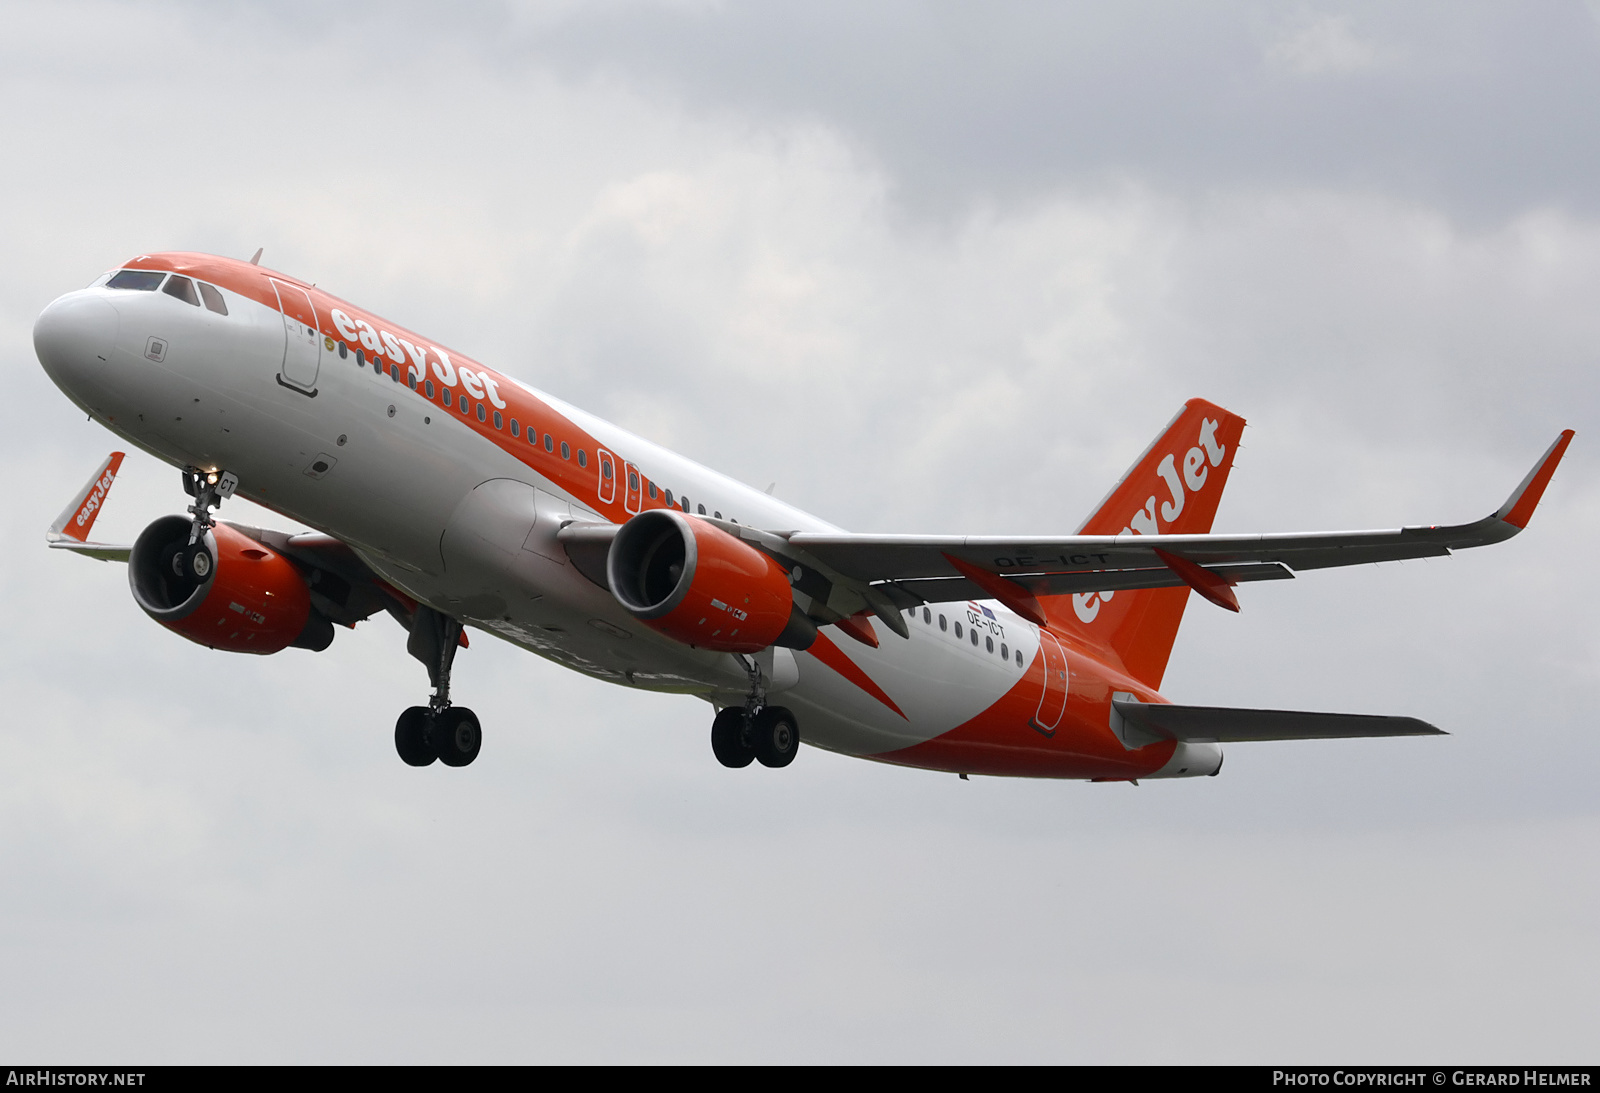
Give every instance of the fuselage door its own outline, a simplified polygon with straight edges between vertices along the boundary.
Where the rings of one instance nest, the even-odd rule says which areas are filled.
[[[1048,736],[1053,734],[1064,714],[1068,691],[1067,662],[1063,651],[1053,635],[1041,628],[1039,632],[1040,648],[1045,670],[1045,678],[1039,706],[1033,721],[1033,727]]]
[[[611,504],[615,502],[616,482],[615,463],[611,453],[603,449],[597,449],[597,459],[599,467],[598,499],[605,504]]]
[[[314,389],[320,365],[320,335],[312,301],[302,289],[276,280],[270,280],[278,299],[285,330],[285,347],[280,379],[286,385],[310,392]]]
[[[639,513],[642,503],[642,486],[640,474],[636,466],[631,463],[625,464],[626,483],[625,510],[629,513]]]

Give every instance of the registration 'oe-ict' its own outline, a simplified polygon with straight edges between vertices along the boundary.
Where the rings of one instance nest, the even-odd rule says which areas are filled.
[[[787,766],[801,742],[858,757],[946,772],[1114,781],[1216,775],[1225,742],[1439,733],[1417,718],[1177,705],[1158,692],[1189,594],[1234,611],[1239,583],[1290,578],[1301,570],[1434,556],[1506,540],[1524,528],[1573,435],[1565,430],[1495,513],[1470,523],[1357,532],[1210,534],[1245,420],[1202,399],[1189,400],[1075,534],[1051,537],[850,534],[299,280],[262,267],[251,262],[185,252],[141,255],[50,304],[34,325],[35,352],[53,382],[96,422],[181,471],[189,513],[155,518],[130,546],[94,542],[90,534],[123,457],[113,452],[47,534],[50,546],[126,564],[133,599],[158,624],[208,648],[243,654],[327,648],[340,628],[386,613],[406,631],[405,650],[426,667],[432,695],[398,715],[394,744],[406,764],[466,766],[478,756],[484,734],[473,712],[451,702],[451,668],[472,627],[590,676],[634,688],[697,696],[712,705],[711,749],[724,766]],[[213,511],[235,493],[319,531],[295,534],[219,521]]]

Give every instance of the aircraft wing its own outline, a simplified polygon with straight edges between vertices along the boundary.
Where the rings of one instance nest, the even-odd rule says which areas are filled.
[[[1477,521],[1451,526],[1418,526],[1379,530],[1237,535],[1140,535],[1051,537],[901,536],[800,532],[787,536],[788,543],[842,576],[876,585],[902,603],[993,597],[1027,617],[1039,615],[1034,596],[1188,585],[1216,603],[1238,610],[1229,588],[1239,582],[1292,577],[1294,571],[1448,555],[1451,551],[1501,542],[1517,534],[1527,522],[1574,434],[1564,430],[1499,510]]]
[[[112,452],[100,466],[81,490],[51,525],[46,535],[48,546],[105,561],[127,562],[132,546],[91,542],[87,539],[126,454],[122,452]]]
[[[377,576],[345,542],[319,533],[292,534],[227,522],[230,527],[296,561],[305,577],[314,607],[331,621],[348,626],[386,610],[408,629],[417,604]],[[122,452],[112,452],[47,530],[47,546],[104,561],[129,562],[133,546],[93,542],[88,538],[126,455]]]

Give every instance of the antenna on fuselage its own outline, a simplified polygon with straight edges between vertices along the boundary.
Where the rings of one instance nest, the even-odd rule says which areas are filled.
[[[776,484],[774,480],[767,488],[766,488],[764,492],[769,495],[773,495],[772,494]]]
[[[250,265],[259,265],[259,261],[264,251],[264,247],[259,247],[250,260]]]

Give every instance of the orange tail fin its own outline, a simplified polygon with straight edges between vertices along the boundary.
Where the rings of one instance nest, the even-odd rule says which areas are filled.
[[[1154,534],[1204,534],[1210,531],[1246,420],[1202,399],[1191,399],[1128,471],[1078,532],[1085,535]],[[1052,627],[1075,633],[1113,650],[1130,674],[1149,686],[1159,688],[1189,595],[1189,587],[1182,587],[1039,597]]]

